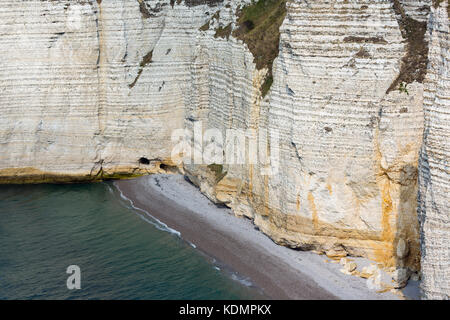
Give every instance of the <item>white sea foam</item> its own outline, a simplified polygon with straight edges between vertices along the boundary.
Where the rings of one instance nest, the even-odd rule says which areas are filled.
[[[106,186],[109,192],[112,194],[114,193],[113,189],[111,188],[109,184],[105,183]]]
[[[148,223],[151,224],[161,231],[165,231],[178,236],[179,237],[181,237],[181,233],[178,231],[174,229],[169,227],[158,219],[153,216],[147,211],[142,209],[135,206],[132,200],[125,196],[117,185],[114,185],[120,193],[120,197],[124,200],[129,203],[131,207],[128,207],[145,214],[144,215],[140,214],[139,213],[139,217]],[[149,220],[146,216],[150,217],[150,219]]]
[[[237,274],[233,273],[232,272],[231,278],[236,281],[237,281],[245,286],[249,287],[253,285],[253,283],[248,279],[240,277]]]
[[[211,204],[210,200],[191,184],[181,175],[158,175],[144,178],[138,181],[142,186],[152,188],[154,192],[158,192],[168,199],[188,209],[190,214],[194,214],[208,223],[237,239],[241,239],[250,246],[254,246],[254,250],[263,250],[272,257],[282,261],[288,265],[290,269],[299,270],[309,276],[317,283],[318,287],[325,288],[338,297],[345,299],[396,299],[397,297],[390,293],[376,293],[367,289],[364,278],[350,277],[341,273],[338,265],[325,263],[322,257],[310,252],[302,252],[279,246],[261,232],[255,230],[254,225],[249,221],[235,217],[229,209],[219,208]],[[249,279],[230,270],[211,257],[212,268],[220,267],[221,271],[232,279],[246,286],[256,286]]]
[[[176,235],[181,238],[181,233],[178,231],[169,227],[158,219],[154,217],[148,212],[142,209],[135,206],[132,200],[125,196],[122,191],[118,186],[114,184],[114,185],[119,192],[121,198],[126,201],[125,205],[130,209],[144,213],[146,215],[138,214],[139,217],[145,221],[151,224],[160,230],[168,232]],[[248,278],[241,277],[234,273],[231,273],[231,279],[238,282],[247,287],[254,285]],[[198,247],[194,243],[187,241],[195,250]],[[217,266],[212,266],[218,271],[223,271]],[[217,260],[213,258],[213,263],[217,263]],[[148,219],[146,216],[150,217],[152,220]],[[126,205],[129,204],[129,206]]]

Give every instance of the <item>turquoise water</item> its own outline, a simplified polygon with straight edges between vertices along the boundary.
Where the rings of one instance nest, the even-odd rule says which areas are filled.
[[[0,186],[0,299],[250,299],[256,296],[255,291],[230,278],[227,274],[219,270],[195,249],[175,235],[157,228],[142,215],[128,207],[111,185],[104,183],[83,185]],[[81,290],[69,290],[66,285],[67,277],[66,270],[69,265],[78,265],[81,270]]]

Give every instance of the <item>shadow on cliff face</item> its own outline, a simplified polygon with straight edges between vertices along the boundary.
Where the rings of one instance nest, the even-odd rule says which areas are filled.
[[[419,160],[419,168],[418,183],[419,187],[417,199],[417,212],[420,231],[420,236],[421,254],[424,258],[427,255],[426,248],[423,244],[424,229],[424,225],[426,217],[426,210],[427,212],[426,201],[427,191],[429,187],[431,188],[429,161],[428,154],[425,147],[426,140],[430,129],[425,126],[423,137],[423,142],[424,142],[420,151]]]
[[[426,259],[427,255],[427,248],[425,244],[425,234],[426,232],[428,237],[431,230],[425,231],[426,227],[425,226],[428,218],[427,211],[431,211],[441,215],[441,211],[437,203],[436,203],[433,185],[431,180],[431,176],[428,152],[426,150],[425,146],[429,130],[426,125],[424,133],[424,143],[421,148],[419,160],[419,169],[420,173],[418,179],[419,188],[417,198],[417,211],[419,227],[420,254],[423,259]],[[428,208],[428,203],[432,207]]]
[[[394,243],[395,268],[408,268],[414,271],[420,271],[420,245],[419,220],[417,207],[418,189],[418,168],[411,165],[406,165],[401,168],[397,183],[399,187],[398,193],[399,197],[398,202],[398,213],[396,220]]]

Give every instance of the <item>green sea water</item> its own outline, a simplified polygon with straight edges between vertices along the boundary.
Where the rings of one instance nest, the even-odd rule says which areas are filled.
[[[120,198],[112,184],[98,183],[82,185],[46,185],[0,186],[0,299],[251,299],[257,297],[256,290],[243,284],[215,266],[212,262],[175,234],[168,232],[147,215],[132,209],[126,201]],[[81,289],[69,290],[66,284],[69,275],[66,271],[69,265],[78,265],[81,271]]]

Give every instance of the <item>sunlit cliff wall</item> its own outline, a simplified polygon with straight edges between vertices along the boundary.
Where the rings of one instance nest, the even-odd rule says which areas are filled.
[[[442,1],[432,8],[429,31],[430,35],[430,63],[427,78],[425,83],[424,102],[425,125],[424,136],[424,143],[421,151],[420,168],[419,216],[421,223],[422,249],[422,271],[423,277],[422,286],[425,298],[436,299],[450,299],[450,169],[449,165],[450,149],[450,91],[449,62],[450,58],[449,45],[449,9],[448,2]]]
[[[252,1],[204,0],[170,0],[24,1],[0,0],[0,108],[0,182],[6,183],[96,180],[172,170],[177,164],[171,159],[173,130],[183,128],[191,130],[200,122],[204,131],[215,127],[225,135],[227,129],[251,129],[255,135],[279,135],[279,144],[268,143],[262,147],[279,156],[278,173],[262,175],[263,164],[223,165],[202,165],[185,163],[179,167],[211,200],[231,207],[237,215],[250,217],[260,229],[278,243],[299,249],[313,249],[337,258],[349,254],[368,257],[382,263],[387,269],[420,270],[419,224],[417,217],[418,159],[423,137],[423,106],[434,111],[436,105],[430,96],[449,92],[444,83],[442,52],[448,49],[448,19],[433,8],[432,0],[271,1],[273,12],[260,26],[243,21],[241,8]],[[429,129],[424,151],[434,147]],[[427,75],[429,40],[431,45],[431,74]],[[444,128],[439,123],[448,119],[436,116],[436,128]],[[264,39],[270,39],[276,51],[266,44]]]

